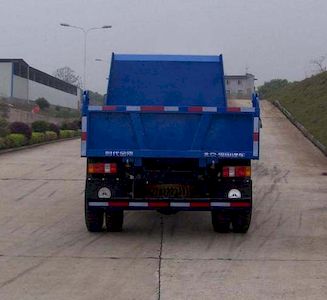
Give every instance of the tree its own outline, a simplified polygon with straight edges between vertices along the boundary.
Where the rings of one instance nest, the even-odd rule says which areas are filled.
[[[80,76],[76,74],[74,70],[67,66],[60,68],[58,68],[53,74],[53,76],[70,84],[80,87],[82,86],[82,80]]]
[[[279,91],[288,85],[290,83],[285,79],[273,79],[272,81],[266,82],[261,86],[258,89],[259,94],[262,99],[266,98],[266,99],[276,95]]]
[[[104,101],[104,95],[97,93],[98,92],[89,91],[90,104],[97,105],[103,105]]]
[[[326,71],[327,70],[326,66],[324,62],[326,60],[326,56],[321,56],[315,59],[311,60],[311,64],[315,67],[316,74],[317,72],[318,74]]]
[[[36,104],[40,107],[41,110],[44,110],[50,107],[50,103],[44,98],[39,98],[35,100]]]

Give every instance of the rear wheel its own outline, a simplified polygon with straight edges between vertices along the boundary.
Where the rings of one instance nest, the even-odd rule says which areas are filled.
[[[106,223],[107,231],[114,232],[121,232],[123,227],[124,214],[123,210],[119,211],[108,211],[107,210],[105,219]]]
[[[249,211],[244,211],[236,212],[233,214],[232,221],[233,232],[238,233],[246,233],[248,230],[250,226],[251,220],[252,211],[251,210]]]
[[[85,201],[85,221],[88,231],[93,232],[100,232],[102,231],[103,223],[103,218],[104,214],[103,210],[99,209],[90,208],[88,205],[87,201]]]
[[[230,231],[230,217],[228,213],[226,212],[216,211],[212,211],[211,213],[212,219],[212,223],[214,231],[221,233],[226,233]]]

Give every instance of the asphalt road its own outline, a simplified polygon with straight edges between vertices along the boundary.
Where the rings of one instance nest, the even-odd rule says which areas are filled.
[[[309,142],[271,104],[263,103],[263,128],[261,136],[261,161],[254,163],[254,218],[248,234],[217,234],[212,231],[209,213],[185,212],[170,216],[162,216],[154,212],[127,212],[124,233],[89,234],[84,226],[83,203],[85,160],[79,157],[79,141],[74,140],[6,154],[0,156],[0,299],[97,299],[305,299],[327,299],[327,177],[322,174],[327,171],[327,159]]]

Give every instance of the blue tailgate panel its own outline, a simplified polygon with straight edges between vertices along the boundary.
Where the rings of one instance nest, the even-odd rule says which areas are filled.
[[[94,112],[88,113],[87,156],[106,156],[106,153],[113,151],[132,151],[134,157],[190,157],[199,158],[204,157],[204,152],[227,153],[240,153],[244,154],[244,158],[252,158],[253,154],[253,113],[239,114],[228,113],[222,114],[218,113],[212,114],[190,113],[183,114],[165,113],[153,113],[99,112]],[[222,156],[217,154],[217,157]]]

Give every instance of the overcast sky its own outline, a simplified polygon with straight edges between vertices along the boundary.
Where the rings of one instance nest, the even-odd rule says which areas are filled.
[[[225,74],[242,74],[247,70],[257,76],[259,84],[274,78],[285,78],[291,80],[299,80],[311,74],[313,69],[309,62],[314,58],[327,54],[327,0],[321,0],[144,0],[0,0],[0,58],[22,58],[34,67],[51,74],[59,67],[68,65],[79,74],[83,75],[83,34],[74,29],[58,26],[62,22],[86,28],[105,25],[113,25],[112,29],[91,32],[88,37],[87,76],[88,88],[103,93],[106,88],[106,82],[109,66],[107,62],[95,62],[96,57],[109,61],[112,52],[124,53],[187,54],[224,54]]]

